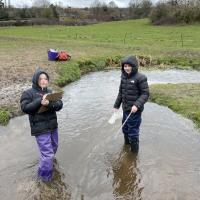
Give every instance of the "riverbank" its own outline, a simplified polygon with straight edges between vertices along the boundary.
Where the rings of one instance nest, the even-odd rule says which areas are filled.
[[[182,115],[187,118],[192,120],[199,129],[200,127],[200,103],[199,99],[200,89],[200,85],[199,83],[193,84],[188,84],[163,84],[151,85],[150,89],[151,93],[150,100],[151,101],[158,104],[166,106],[173,110],[173,111],[178,113]]]
[[[57,70],[50,68],[43,68],[51,75],[51,87],[55,90],[61,90],[61,86],[62,87],[70,83],[79,79],[83,75],[92,72],[105,70],[116,69],[120,69],[120,62],[123,56],[115,56],[111,57],[102,57],[98,58],[84,59],[77,61],[73,60],[68,62],[56,62]],[[6,87],[1,87],[1,96],[2,96],[0,112],[0,124],[5,125],[8,123],[10,118],[24,114],[21,111],[19,102],[22,91],[32,86],[31,85],[31,80],[32,74],[27,74],[28,76],[18,84],[13,85]],[[175,64],[170,66],[171,61],[166,58],[167,62],[162,62],[162,59],[153,59],[150,56],[138,55],[140,65],[140,69],[156,70],[159,69],[165,70],[168,69],[184,69],[191,70],[195,68],[192,66],[178,65],[178,59],[172,62]],[[151,101],[157,101],[156,96],[157,98],[156,90],[153,90]],[[161,104],[164,102],[155,102]],[[152,88],[156,88],[154,85]],[[167,104],[162,104],[167,106]],[[12,97],[15,96],[15,98]]]

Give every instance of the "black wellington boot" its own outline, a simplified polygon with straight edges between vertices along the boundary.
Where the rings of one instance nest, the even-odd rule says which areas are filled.
[[[139,139],[137,138],[133,138],[135,139],[131,140],[131,151],[134,153],[138,153],[139,149]]]
[[[124,134],[124,141],[125,145],[129,145],[130,144],[129,139],[127,134]]]

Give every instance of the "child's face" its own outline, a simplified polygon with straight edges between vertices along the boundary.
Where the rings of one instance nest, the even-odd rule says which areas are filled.
[[[48,87],[48,83],[49,83],[47,76],[45,74],[41,74],[39,77],[38,84],[42,89]]]
[[[128,74],[130,74],[132,71],[132,66],[128,64],[124,64],[124,71]]]

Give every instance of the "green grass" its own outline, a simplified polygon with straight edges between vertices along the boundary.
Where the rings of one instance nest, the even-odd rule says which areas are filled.
[[[58,78],[54,81],[55,84],[61,87],[80,78],[81,74],[80,70],[77,64],[78,63],[73,62],[69,62],[64,64],[62,63],[60,63],[59,66],[59,74]]]
[[[1,109],[0,107],[0,124],[2,125],[6,125],[8,123],[9,119],[9,112],[5,109]]]
[[[198,58],[179,57],[169,57],[165,56],[167,57],[161,57],[154,60],[153,61],[153,65],[159,65],[164,64],[168,66],[172,66],[174,68],[185,69],[189,69],[200,70],[200,59]]]
[[[184,56],[185,53],[190,54],[193,58],[200,49],[200,25],[176,26],[152,26],[147,19],[142,19],[140,20],[134,20],[115,22],[111,22],[92,25],[84,26],[51,26],[17,27],[0,28],[0,42],[1,46],[6,46],[6,41],[12,40],[12,45],[16,42],[25,41],[29,44],[41,43],[55,45],[54,47],[61,47],[78,53],[82,50],[88,52],[88,47],[90,50],[89,56],[96,56],[100,53],[100,56],[112,55],[121,54],[139,53],[150,54],[155,56],[164,55]],[[183,37],[183,46],[182,48],[181,33]],[[15,48],[19,48],[17,44]],[[112,52],[108,50],[112,48]]]
[[[151,85],[150,90],[150,101],[163,105],[168,107],[174,111],[190,119],[195,123],[198,128],[200,128],[200,103],[199,99],[200,89],[200,84],[158,84],[156,85]]]
[[[41,60],[46,66],[47,49],[54,48],[68,51],[72,56],[73,60],[79,61],[80,59],[84,59],[102,57],[121,55],[123,56],[131,54],[139,55],[152,56],[153,62],[155,65],[163,63],[163,64],[176,65],[182,66],[182,68],[186,68],[190,66],[195,69],[200,69],[200,24],[181,26],[152,26],[148,20],[149,19],[141,19],[139,20],[134,20],[114,22],[110,22],[85,26],[48,26],[14,27],[4,27],[0,28],[0,53],[3,59],[8,53],[12,56],[18,57],[21,55],[31,54],[35,55],[36,51],[39,56],[36,66]],[[183,42],[182,44],[181,35],[182,34]]]
[[[116,56],[114,57],[103,57],[88,59],[83,59],[76,62],[75,61],[64,63],[63,62],[59,63],[59,74],[58,78],[53,83],[61,87],[80,78],[81,76],[82,75],[91,72],[100,71],[108,68],[109,67],[119,67],[121,58],[120,56]]]
[[[55,41],[57,42],[62,41],[67,41],[72,40],[88,42],[93,43],[106,43],[123,44],[125,35],[126,33],[126,38],[125,43],[132,45],[138,46],[157,47],[182,48],[181,33],[183,37],[183,46],[189,48],[195,48],[199,49],[200,45],[200,25],[176,26],[152,26],[146,18],[141,20],[135,20],[115,22],[111,22],[92,25],[84,26],[48,26],[26,27],[17,27],[1,28],[0,32],[0,36],[6,38],[15,38],[30,39],[46,41]]]

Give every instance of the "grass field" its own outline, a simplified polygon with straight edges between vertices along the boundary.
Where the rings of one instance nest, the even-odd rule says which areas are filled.
[[[46,47],[62,48],[67,50],[72,53],[74,57],[78,57],[82,55],[87,56],[97,56],[98,54],[103,56],[108,55],[134,53],[150,54],[154,56],[168,55],[177,56],[183,56],[185,55],[195,57],[199,57],[200,43],[200,25],[176,26],[152,26],[147,19],[141,19],[143,20],[113,22],[84,26],[49,26],[27,27],[18,27],[0,28],[0,49],[5,48],[12,49],[21,48],[25,45],[30,46],[40,45],[42,44]]]

